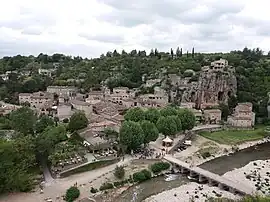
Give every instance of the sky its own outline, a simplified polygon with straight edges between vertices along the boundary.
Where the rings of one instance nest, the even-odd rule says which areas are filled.
[[[172,48],[176,49],[179,45],[184,51],[191,50],[193,46],[197,52],[226,52],[246,47],[253,48],[259,47],[267,53],[270,48],[270,0],[128,0],[21,0],[1,0],[0,13],[0,57],[18,55],[37,55],[42,52],[47,54],[60,53],[76,56],[89,57],[98,57],[103,53],[115,50],[120,51],[124,50],[129,51],[135,49],[149,52],[153,47],[161,51],[168,51]]]

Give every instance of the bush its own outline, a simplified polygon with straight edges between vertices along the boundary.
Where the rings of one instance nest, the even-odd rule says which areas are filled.
[[[112,183],[105,183],[101,185],[99,190],[101,191],[109,189],[112,189],[114,187]]]
[[[120,181],[116,181],[112,184],[116,187],[122,186],[129,182],[129,180],[127,179],[126,180]]]
[[[133,178],[134,182],[141,182],[145,181],[149,179],[151,179],[151,172],[145,169],[144,170],[137,172],[133,174]]]
[[[164,170],[166,170],[170,168],[170,164],[167,162],[158,162],[151,165],[151,171],[155,174],[157,174]]]
[[[206,151],[208,152],[204,152],[200,155],[205,159],[211,156],[210,152]]]
[[[79,189],[77,187],[73,186],[71,187],[66,191],[65,200],[68,202],[72,202],[79,197],[80,193]]]
[[[115,170],[114,171],[114,176],[119,179],[122,179],[125,175],[125,171],[124,166],[116,166]]]
[[[91,186],[90,192],[93,193],[97,193],[98,191],[98,190],[92,187]]]
[[[63,119],[63,123],[69,123],[69,119],[68,118],[64,118],[66,119]]]

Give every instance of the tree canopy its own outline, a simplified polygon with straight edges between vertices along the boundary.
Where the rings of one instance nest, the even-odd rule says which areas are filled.
[[[165,116],[164,117],[176,115],[178,114],[178,111],[175,107],[169,106],[166,107],[161,109],[160,112],[161,116]]]
[[[194,113],[187,109],[181,109],[179,112],[178,117],[179,117],[181,121],[183,131],[184,130],[190,130],[195,126],[196,120]]]
[[[88,119],[87,118],[83,112],[79,111],[80,112],[75,112],[71,117],[68,125],[68,129],[72,132],[82,129],[86,127],[87,127],[88,123]]]
[[[126,145],[128,151],[137,149],[139,147],[143,144],[144,140],[144,133],[142,128],[139,123],[132,121],[124,121],[120,129],[120,143],[124,145]]]
[[[1,163],[0,168],[0,193],[6,192],[17,191],[29,191],[33,188],[34,184],[34,176],[29,171],[35,164],[34,146],[32,138],[33,137],[25,136],[16,140],[8,141],[4,140],[0,138],[0,159]]]
[[[49,126],[53,126],[54,124],[54,123],[53,119],[46,115],[42,115],[36,123],[35,128],[37,133],[41,133],[42,132]]]
[[[13,111],[10,115],[10,117],[12,128],[21,133],[25,135],[34,133],[34,126],[37,120],[37,118],[33,111],[28,107],[23,107]]]
[[[155,141],[158,137],[159,133],[158,129],[157,129],[155,124],[149,121],[145,120],[143,120],[140,124],[144,133],[144,144],[146,144],[152,141]]]
[[[138,107],[134,107],[136,108],[132,108],[128,110],[124,116],[125,120],[138,122],[145,119],[144,111],[140,108]]]
[[[160,117],[160,113],[158,109],[154,108],[150,108],[148,109],[144,112],[145,118],[145,120],[147,120],[153,123],[156,123],[157,121]]]
[[[166,136],[171,136],[176,134],[177,132],[177,127],[176,123],[174,119],[175,118],[170,116],[166,117],[162,116],[158,119],[156,126],[157,124],[157,127],[160,133],[164,134]]]

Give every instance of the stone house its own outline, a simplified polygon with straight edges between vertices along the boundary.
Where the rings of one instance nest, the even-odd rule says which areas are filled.
[[[26,102],[30,104],[31,107],[40,109],[44,107],[44,105],[52,102],[54,98],[53,95],[53,94],[45,92],[36,92],[34,93],[20,93],[19,96],[19,103],[21,104],[26,103]]]
[[[1,101],[0,102],[0,115],[6,115],[12,112],[13,111],[18,109],[22,107],[18,105],[8,104],[10,103],[5,103]]]
[[[145,106],[149,106],[151,105],[155,106],[162,107],[167,105],[169,100],[168,96],[164,90],[159,87],[155,87],[154,92],[154,94],[144,94],[139,96],[140,103],[145,104]]]
[[[220,109],[207,109],[203,110],[203,116],[205,123],[214,124],[219,124],[221,120],[221,113],[222,113]]]
[[[61,95],[66,95],[71,98],[74,98],[76,95],[78,91],[78,88],[77,88],[73,86],[48,86],[47,88],[47,92],[54,94]]]
[[[228,67],[228,61],[224,59],[220,58],[222,59],[216,60],[218,61],[211,62],[211,67],[213,67],[217,69],[226,67],[227,65]]]
[[[73,113],[71,104],[65,103],[61,103],[57,106],[56,111],[57,109],[57,113],[56,115],[59,119],[61,121],[66,118],[68,118],[69,119],[72,115]]]
[[[40,69],[42,68],[38,69],[38,73],[41,75],[45,75],[46,76],[51,77],[52,75],[56,70],[57,69]]]
[[[155,85],[156,84],[161,82],[161,79],[148,79],[150,80],[146,80],[145,88],[146,87],[151,87]]]
[[[90,117],[93,112],[93,108],[91,104],[83,101],[77,100],[73,99],[75,100],[71,100],[70,103],[74,109],[76,109],[84,112],[87,118],[91,118]]]
[[[249,128],[254,126],[255,122],[255,113],[251,111],[253,107],[252,103],[248,103],[248,102],[246,103],[240,103],[236,106],[232,115],[233,116],[229,116],[227,120],[229,126],[238,127]]]
[[[112,93],[111,94],[107,94],[105,95],[107,100],[111,102],[116,103],[122,105],[122,101],[126,99],[134,98],[135,96],[135,91],[128,89],[130,88],[124,87],[116,87],[118,88],[114,88]]]
[[[86,98],[86,102],[91,104],[95,104],[99,102],[100,102],[100,101],[105,99],[105,93],[102,91],[92,91],[88,93],[88,98]]]

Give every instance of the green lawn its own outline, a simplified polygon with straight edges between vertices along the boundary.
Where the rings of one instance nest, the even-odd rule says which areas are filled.
[[[201,132],[200,135],[204,137],[214,141],[218,143],[223,144],[231,145],[240,144],[244,142],[258,140],[264,138],[265,134],[264,130],[266,129],[263,127],[259,127],[259,128],[252,130],[228,130],[213,132]]]

